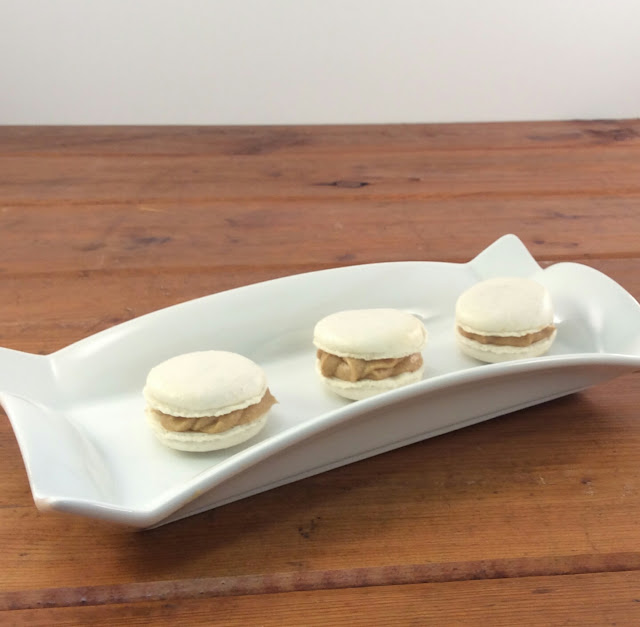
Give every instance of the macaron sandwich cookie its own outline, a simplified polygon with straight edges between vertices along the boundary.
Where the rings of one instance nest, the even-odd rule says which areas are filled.
[[[396,309],[358,309],[334,313],[320,320],[315,326],[313,342],[317,349],[316,370],[327,387],[340,396],[353,400],[358,400],[418,381],[422,378],[424,366],[421,352],[427,341],[427,333],[425,327],[417,317]]]
[[[242,443],[259,433],[266,423],[268,410],[277,402],[268,389],[265,373],[259,366],[249,359],[236,353],[212,350],[182,354],[161,363],[150,370],[143,393],[147,403],[146,412],[147,418],[157,438],[168,447],[184,451],[202,452],[223,449]]]
[[[498,277],[479,282],[460,295],[457,301],[455,312],[456,323],[455,332],[458,345],[462,352],[480,361],[492,363],[540,356],[548,351],[555,339],[557,332],[553,322],[554,314],[550,294],[545,287],[534,280],[516,277]]]

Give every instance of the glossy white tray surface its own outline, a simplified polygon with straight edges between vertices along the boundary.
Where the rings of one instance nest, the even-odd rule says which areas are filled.
[[[579,390],[640,368],[640,307],[633,297],[610,278],[582,264],[560,263],[542,270],[517,237],[507,234],[466,264],[435,262],[395,262],[346,267],[283,278],[212,295],[149,314],[97,334],[45,357],[0,348],[0,401],[11,421],[25,464],[36,505],[43,510],[52,509],[144,528],[167,523],[298,479]],[[155,439],[145,420],[142,390],[149,368],[175,354],[206,349],[230,350],[251,358],[265,369],[271,390],[279,402],[271,411],[268,425],[257,438],[227,451],[193,454],[167,449]],[[362,401],[350,402],[333,395],[318,381],[314,366],[313,327],[321,317],[341,309],[391,307],[411,312],[423,319],[430,336],[423,353],[427,369],[421,382]],[[549,288],[554,304],[558,336],[548,356],[499,364],[482,364],[459,353],[453,335],[455,301],[460,293],[481,279],[507,275],[532,277]]]

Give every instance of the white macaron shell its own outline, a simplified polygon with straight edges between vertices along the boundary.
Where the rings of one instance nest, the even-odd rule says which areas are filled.
[[[315,325],[313,342],[316,347],[326,352],[342,357],[353,357],[367,360],[402,357],[421,351],[427,341],[427,332],[421,321],[411,314],[396,309],[363,309],[337,312],[322,319]]]
[[[501,277],[480,282],[461,294],[456,303],[456,323],[466,331],[478,334],[501,336],[521,336],[541,330],[553,323],[553,309],[550,294],[544,286],[530,279],[514,277]]]
[[[183,417],[219,416],[258,403],[265,394],[267,387],[266,377],[262,369],[249,359],[239,354],[222,351],[202,351],[179,355],[159,364],[149,372],[144,390],[144,396],[149,406],[166,414]]]

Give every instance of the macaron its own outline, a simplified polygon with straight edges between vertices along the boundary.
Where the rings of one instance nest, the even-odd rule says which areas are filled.
[[[353,400],[359,400],[418,381],[423,377],[424,364],[421,352],[427,341],[427,332],[422,322],[411,314],[395,309],[360,309],[336,312],[322,319],[315,325],[313,343],[317,349],[316,360],[316,369],[321,379],[331,391],[343,397]]]
[[[557,330],[554,324],[554,313],[550,295],[546,287],[531,279],[516,277],[498,277],[479,282],[461,294],[457,300],[455,311],[455,334],[459,348],[466,354],[481,361],[492,363],[540,356],[547,352],[556,338]]]
[[[270,408],[277,402],[270,392],[264,371],[250,359],[236,353],[210,350],[183,354],[171,358],[152,368],[148,374],[143,392],[147,405],[145,412],[149,423],[158,439],[168,447],[184,451],[201,452],[223,449],[237,445],[257,435],[265,425]]]

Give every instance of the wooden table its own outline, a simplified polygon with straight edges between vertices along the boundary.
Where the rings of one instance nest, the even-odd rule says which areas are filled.
[[[35,509],[15,437],[4,414],[0,415],[0,624],[133,624],[310,625],[433,624],[640,625],[640,388],[637,372],[573,395],[426,441],[295,483],[150,531],[136,533],[80,517],[40,513]],[[640,298],[640,120],[548,123],[344,127],[182,128],[0,128],[0,346],[47,354],[100,330],[165,306],[250,283],[306,271],[379,261],[418,260],[467,261],[502,234],[515,232],[541,264],[574,260],[600,269]]]

